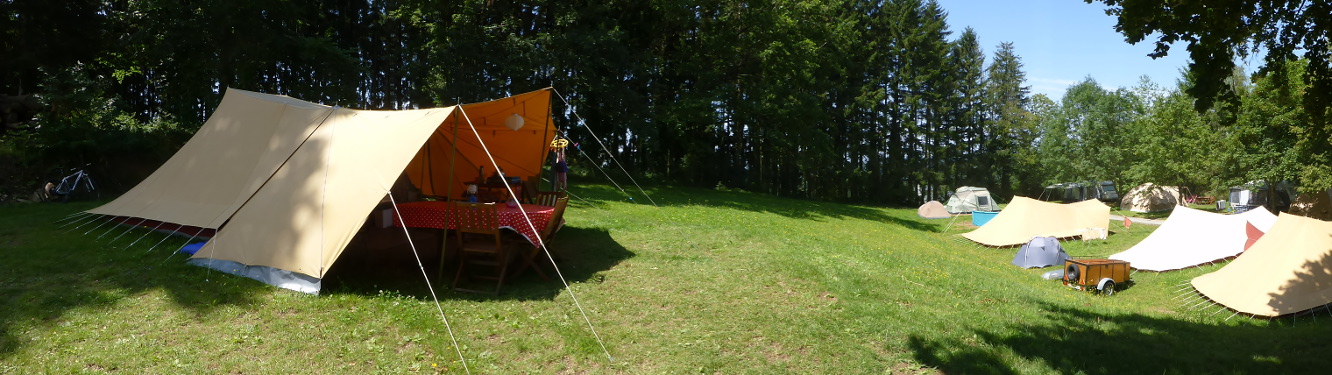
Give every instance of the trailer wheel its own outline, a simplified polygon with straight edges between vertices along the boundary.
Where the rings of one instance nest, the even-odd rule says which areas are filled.
[[[1104,295],[1108,296],[1114,294],[1115,290],[1116,284],[1111,278],[1106,278],[1102,279],[1098,286],[1098,290]]]

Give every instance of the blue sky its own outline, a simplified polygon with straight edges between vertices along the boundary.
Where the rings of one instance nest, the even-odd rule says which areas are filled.
[[[1011,1],[981,0],[936,0],[948,13],[948,24],[954,41],[968,25],[975,30],[988,60],[1001,42],[1013,42],[1016,53],[1021,59],[1032,94],[1044,94],[1058,102],[1068,87],[1090,76],[1106,89],[1136,87],[1144,74],[1161,87],[1173,87],[1188,63],[1187,52],[1183,45],[1174,45],[1169,56],[1154,60],[1146,55],[1154,50],[1152,38],[1131,46],[1114,28],[1117,19],[1104,13],[1105,6],[1100,3],[1088,4],[1081,0],[1033,0]]]

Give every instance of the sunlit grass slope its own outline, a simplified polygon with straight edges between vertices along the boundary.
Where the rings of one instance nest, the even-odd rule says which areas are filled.
[[[938,373],[1304,373],[1324,370],[1332,315],[1273,321],[1250,319],[1207,304],[1188,294],[1187,281],[1222,265],[1165,273],[1135,272],[1133,283],[1110,298],[1078,291],[1039,277],[1045,270],[1021,270],[1009,264],[1014,250],[979,247],[956,236],[968,229],[965,216],[955,221],[918,219],[914,209],[894,209],[792,200],[740,192],[670,188],[650,189],[655,206],[639,194],[633,201],[609,186],[576,187],[565,227],[552,242],[563,273],[613,359],[608,359],[565,288],[528,272],[511,283],[499,297],[464,294],[435,288],[472,373]],[[52,222],[93,204],[0,206],[0,373],[459,373],[462,365],[405,241],[361,240],[330,272],[322,296],[308,296],[183,264],[183,256],[168,257],[185,239],[171,239],[150,250],[163,237],[153,234],[126,248],[141,232],[132,232],[89,225],[71,231]],[[1103,257],[1130,247],[1155,228],[1114,223],[1109,241],[1064,243],[1071,255]],[[437,276],[437,239],[428,231],[412,232],[430,278]]]

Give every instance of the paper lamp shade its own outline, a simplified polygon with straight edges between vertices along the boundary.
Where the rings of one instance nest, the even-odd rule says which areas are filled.
[[[505,126],[511,130],[515,131],[523,127],[524,123],[524,119],[520,114],[514,113],[505,120]]]

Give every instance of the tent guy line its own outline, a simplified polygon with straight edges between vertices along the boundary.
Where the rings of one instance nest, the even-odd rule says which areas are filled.
[[[571,297],[598,343],[610,362],[615,362],[610,354],[576,295],[572,287],[570,287],[558,266],[555,266],[555,261],[541,237],[537,235],[537,242],[550,262],[562,284],[568,290]],[[462,107],[458,107],[458,111],[467,123],[470,129],[477,138],[483,150],[503,179],[504,177],[495,160],[488,149],[466,111]],[[505,184],[505,188],[517,206],[523,217],[533,232],[537,231],[528,213],[513,190],[512,186]]]
[[[568,101],[558,90],[551,87],[557,97],[560,97],[561,99],[570,110],[573,115],[578,119],[578,123],[583,126],[583,128],[587,130],[612,160],[638,188],[649,200],[654,206],[658,206],[655,202],[637,182],[618,160],[614,156],[600,139],[600,137],[595,134],[590,127],[586,125],[586,121],[582,118]]]
[[[446,327],[453,345],[458,356],[466,373],[470,375],[470,370],[462,353],[456,337],[444,312],[435,291],[422,263],[418,252],[415,246],[410,234],[405,226],[401,228],[421,272],[433,301]],[[394,209],[393,211],[399,222],[403,222],[401,214],[398,210],[396,200],[391,191],[387,194]]]

